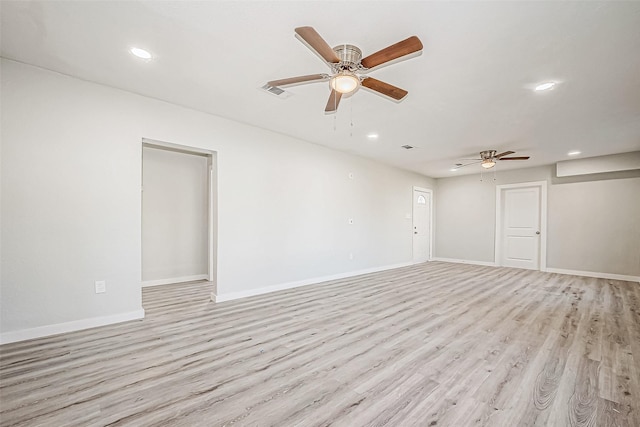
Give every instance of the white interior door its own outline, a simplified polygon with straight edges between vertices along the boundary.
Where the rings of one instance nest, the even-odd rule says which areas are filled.
[[[430,236],[431,194],[430,192],[414,189],[413,196],[413,262],[420,262],[430,260]]]
[[[502,198],[501,257],[501,266],[540,270],[540,241],[541,219],[541,207],[540,186],[531,186],[533,187],[506,189],[502,189]]]

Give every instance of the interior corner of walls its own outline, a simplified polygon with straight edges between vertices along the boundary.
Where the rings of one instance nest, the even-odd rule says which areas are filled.
[[[140,309],[133,311],[106,316],[96,317],[74,321],[42,326],[33,328],[7,332],[0,334],[0,344],[5,344],[33,339],[73,332],[113,324],[129,321],[143,319],[145,316],[145,310],[141,307]]]

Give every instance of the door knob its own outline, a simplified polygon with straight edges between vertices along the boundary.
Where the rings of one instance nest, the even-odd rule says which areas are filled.
[[[540,235],[540,231],[536,231],[536,235]]]
[[[416,231],[414,231],[414,234],[418,234],[418,232]]]

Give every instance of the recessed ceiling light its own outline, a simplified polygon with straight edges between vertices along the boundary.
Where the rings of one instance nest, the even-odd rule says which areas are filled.
[[[556,82],[545,82],[537,85],[534,89],[536,91],[544,91],[549,90],[555,87],[556,86]]]
[[[575,150],[573,151],[571,151],[566,154],[570,156],[575,156],[581,154],[581,151]]]
[[[152,58],[152,57],[151,53],[146,50],[137,47],[133,47],[128,50],[134,55],[142,59],[146,59],[147,60]]]
[[[451,172],[455,172],[458,171],[458,168],[451,168],[450,170]]]
[[[366,135],[369,140],[373,140],[378,139],[379,135],[376,133],[370,133]]]

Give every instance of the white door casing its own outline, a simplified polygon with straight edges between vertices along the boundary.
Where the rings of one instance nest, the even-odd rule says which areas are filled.
[[[496,209],[496,222],[495,261],[497,265],[502,266],[536,270],[546,269],[546,182],[536,182],[501,186],[497,186]]]
[[[207,203],[208,210],[207,215],[207,225],[208,231],[207,242],[207,266],[207,279],[214,283],[214,287],[217,286],[217,175],[216,171],[217,163],[217,154],[215,151],[150,139],[142,138],[142,147],[147,147],[161,149],[183,153],[202,156],[207,158],[207,166],[208,172],[207,181],[207,194],[208,198]]]
[[[431,245],[432,199],[432,190],[415,187],[413,189],[413,225],[412,229],[413,237],[413,262],[423,262],[431,259]]]

